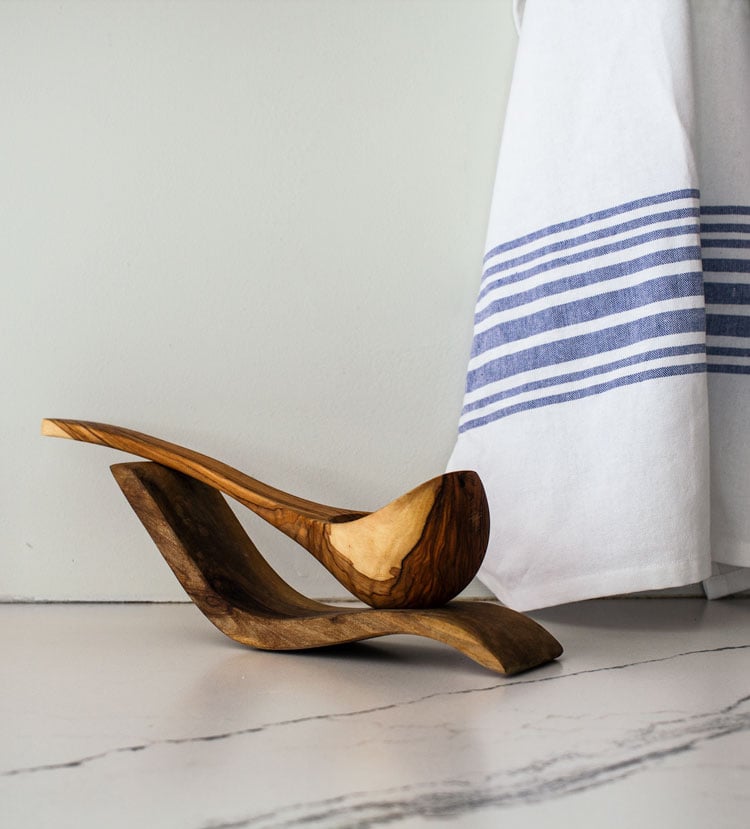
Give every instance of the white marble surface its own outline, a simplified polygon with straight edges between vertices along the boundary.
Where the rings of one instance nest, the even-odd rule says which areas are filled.
[[[243,648],[222,637],[191,605],[0,605],[0,734],[0,825],[11,827],[183,827],[191,829],[242,827],[525,827],[570,826],[747,827],[750,810],[750,601],[743,599],[709,603],[695,598],[591,601],[534,614],[567,649],[559,662],[510,679],[491,674],[445,646],[416,638],[392,637],[361,645],[306,654],[271,654]]]

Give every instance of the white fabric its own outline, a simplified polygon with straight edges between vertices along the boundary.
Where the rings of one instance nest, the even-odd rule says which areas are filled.
[[[709,578],[714,560],[739,567],[750,566],[750,6],[749,0],[554,0],[527,0],[523,8],[519,45],[494,190],[463,413],[449,469],[474,468],[481,475],[491,504],[491,539],[480,578],[503,602],[522,610],[605,595],[683,585]]]

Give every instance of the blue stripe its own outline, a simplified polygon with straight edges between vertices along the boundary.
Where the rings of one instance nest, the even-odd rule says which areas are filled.
[[[725,356],[750,357],[750,348],[719,347],[717,346],[708,346],[706,350],[706,354],[713,356]]]
[[[728,315],[707,313],[706,318],[706,335],[717,336],[742,337],[750,337],[750,316]]]
[[[705,325],[705,314],[702,308],[659,313],[598,331],[547,343],[499,357],[467,373],[466,392],[471,392],[492,382],[543,366],[555,365],[632,345],[638,342],[658,337],[689,332],[703,332]]]
[[[528,278],[539,273],[543,273],[565,265],[572,264],[623,250],[660,239],[686,235],[693,235],[698,236],[698,224],[666,228],[639,235],[605,245],[583,251],[546,262],[507,278],[517,281],[514,277]],[[486,269],[483,279],[505,269],[505,265],[501,264]],[[498,284],[502,280],[496,280],[487,285],[480,291],[479,298]]]
[[[655,349],[605,364],[582,370],[527,383],[496,393],[464,406],[463,415],[468,413],[519,394],[585,379],[622,368],[666,357],[671,357],[689,354],[701,354],[705,352],[705,346],[701,344],[686,345]]]
[[[750,374],[750,366],[719,364],[707,364],[707,370],[712,373],[748,374]]]
[[[729,232],[750,233],[750,224],[730,223],[700,223],[700,233],[713,233],[720,232],[725,233]]]
[[[491,422],[520,412],[555,404],[576,400],[608,391],[612,389],[650,380],[682,375],[706,372],[706,365],[703,361],[692,364],[669,366],[649,370],[585,388],[524,402],[513,405],[463,424],[459,428],[459,433],[485,425]],[[712,370],[718,367],[712,366]]]
[[[701,206],[700,211],[702,215],[750,215],[750,206],[726,205],[722,206]]]
[[[705,300],[707,305],[714,305],[719,304],[724,305],[731,304],[750,305],[750,285],[735,283],[728,283],[706,282],[704,287],[705,293]]]
[[[741,273],[750,273],[750,259],[712,258],[703,259],[703,268],[704,272]]]
[[[653,205],[690,198],[698,198],[700,192],[696,189],[682,189],[644,198],[599,211],[543,228],[492,248],[484,257],[484,261],[502,252],[507,251],[552,234],[584,225],[589,223]]]
[[[701,272],[664,276],[640,284],[562,304],[511,320],[505,321],[475,335],[471,355],[475,356],[491,348],[548,331],[587,322],[655,303],[680,297],[697,296],[703,294],[703,278]]]
[[[629,260],[619,262],[559,279],[513,295],[496,300],[474,315],[476,324],[496,313],[513,307],[518,307],[546,296],[550,296],[592,284],[638,273],[653,267],[689,261],[700,261],[700,248],[696,246],[675,248],[655,252]],[[498,287],[516,282],[515,274],[498,281],[493,287]]]
[[[750,248],[750,240],[734,239],[703,239],[702,237],[701,244],[703,248],[713,247],[730,248]]]
[[[580,399],[616,388],[653,379],[705,372],[750,375],[750,365],[739,365],[737,361],[750,358],[750,317],[739,314],[740,309],[750,308],[750,283],[711,281],[710,274],[750,274],[750,222],[750,205],[669,205],[680,200],[700,198],[697,189],[683,189],[635,200],[546,227],[491,248],[487,254],[479,300],[503,286],[518,292],[503,298],[490,297],[490,305],[476,313],[476,323],[486,322],[492,327],[475,335],[472,353],[474,358],[500,346],[516,343],[541,334],[558,339],[495,358],[467,373],[467,394],[483,389],[486,396],[465,405],[462,417],[478,416],[459,426],[460,433],[519,412]],[[709,313],[700,308],[663,312],[604,329],[566,337],[569,326],[612,322],[606,318],[624,312],[645,313],[653,303],[689,296],[704,297]],[[563,372],[566,364],[588,357],[596,358],[597,365],[519,384],[491,394],[484,388],[491,383],[544,367]],[[692,343],[654,348],[606,363],[607,353],[665,336],[693,333]],[[564,276],[557,269],[595,261],[598,257],[625,252],[639,245],[649,245],[651,252],[638,257],[597,267]],[[657,267],[642,283],[619,290],[606,290],[608,280],[630,277]],[[653,251],[663,240],[701,233],[701,244]],[[596,296],[561,303],[566,292],[587,286],[600,291]],[[702,344],[703,337],[733,337],[740,348]],[[553,307],[530,313],[523,306],[548,297]],[[628,219],[625,213],[661,204],[667,206],[659,211]],[[492,315],[514,309],[524,315],[500,324]],[[631,369],[637,373],[600,383],[606,373]],[[677,274],[663,273],[681,261],[694,271]],[[516,397],[530,393],[546,395],[533,400],[512,403]],[[673,357],[696,356],[688,365],[674,365]],[[644,364],[658,360],[673,363],[664,367],[647,369]],[[576,228],[584,228],[566,238],[544,239]],[[535,250],[511,252],[541,239]],[[609,225],[587,230],[582,226],[598,221]],[[704,354],[727,362],[706,364]],[[529,279],[527,290],[510,287]],[[711,313],[721,305],[735,313]],[[509,251],[507,261],[488,261]],[[578,386],[569,392],[560,391],[562,384]],[[669,222],[682,222],[680,227],[662,227]],[[638,233],[638,229],[656,225],[650,232]],[[688,223],[699,216],[700,225]],[[588,381],[595,385],[579,388]]]
[[[493,271],[505,270],[528,262],[545,255],[611,236],[630,231],[651,224],[686,218],[697,218],[699,213],[698,207],[673,210],[654,214],[646,215],[632,220],[568,239],[544,246],[521,256],[516,257],[494,266],[483,273],[483,278]]]

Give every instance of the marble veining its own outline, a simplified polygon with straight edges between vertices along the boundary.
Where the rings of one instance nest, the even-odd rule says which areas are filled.
[[[647,771],[651,764],[658,763],[674,755],[698,749],[703,741],[750,730],[750,694],[719,711],[677,718],[624,735],[613,750],[572,754],[566,753],[504,772],[487,775],[480,781],[450,779],[418,787],[404,786],[380,792],[355,793],[316,802],[297,803],[270,813],[227,822],[205,824],[204,829],[233,829],[241,827],[291,827],[315,825],[322,822],[328,827],[371,826],[394,822],[412,816],[447,818],[480,809],[557,798],[598,786],[604,786],[624,777]]]
[[[551,820],[610,825],[743,826],[750,803],[750,603],[746,599],[709,604],[697,599],[631,600],[593,602],[547,611],[537,617],[563,642],[567,653],[558,663],[509,679],[496,677],[439,644],[403,637],[311,655],[281,655],[241,649],[205,628],[191,606],[1,607],[3,649],[12,679],[0,691],[3,743],[0,749],[0,808],[16,826],[174,826],[213,829],[244,827],[495,826],[545,826]],[[56,617],[59,640],[46,641],[41,631]]]
[[[261,726],[227,732],[172,739],[162,741],[117,747],[107,751],[63,762],[8,770],[1,772],[0,777],[79,767],[119,753],[138,752],[160,745],[178,745],[186,743],[209,742],[258,733],[274,728],[285,727],[316,720],[336,719],[373,714],[409,705],[416,705],[430,699],[451,696],[484,693],[497,689],[539,682],[558,681],[572,677],[604,671],[610,671],[671,660],[687,656],[725,651],[750,649],[750,645],[738,645],[684,652],[660,658],[590,669],[559,675],[509,681],[479,688],[472,688],[429,695],[399,703],[380,706],[374,708],[331,714],[322,714],[270,723]],[[749,695],[728,708],[732,709],[741,705],[749,700]],[[452,731],[450,723],[444,723],[439,726],[448,734]],[[742,715],[739,720],[746,725],[747,715]],[[657,726],[651,725],[648,730],[653,730]],[[577,720],[582,720],[584,715],[580,715]]]

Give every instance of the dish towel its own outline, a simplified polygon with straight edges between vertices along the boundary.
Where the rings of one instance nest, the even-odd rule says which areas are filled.
[[[505,603],[522,611],[593,597],[678,586],[710,578],[714,561],[731,568],[750,567],[750,5],[749,0],[554,0],[530,0],[518,9],[522,24],[494,191],[459,435],[448,469],[475,468],[484,481],[491,507],[491,539],[479,578]]]

